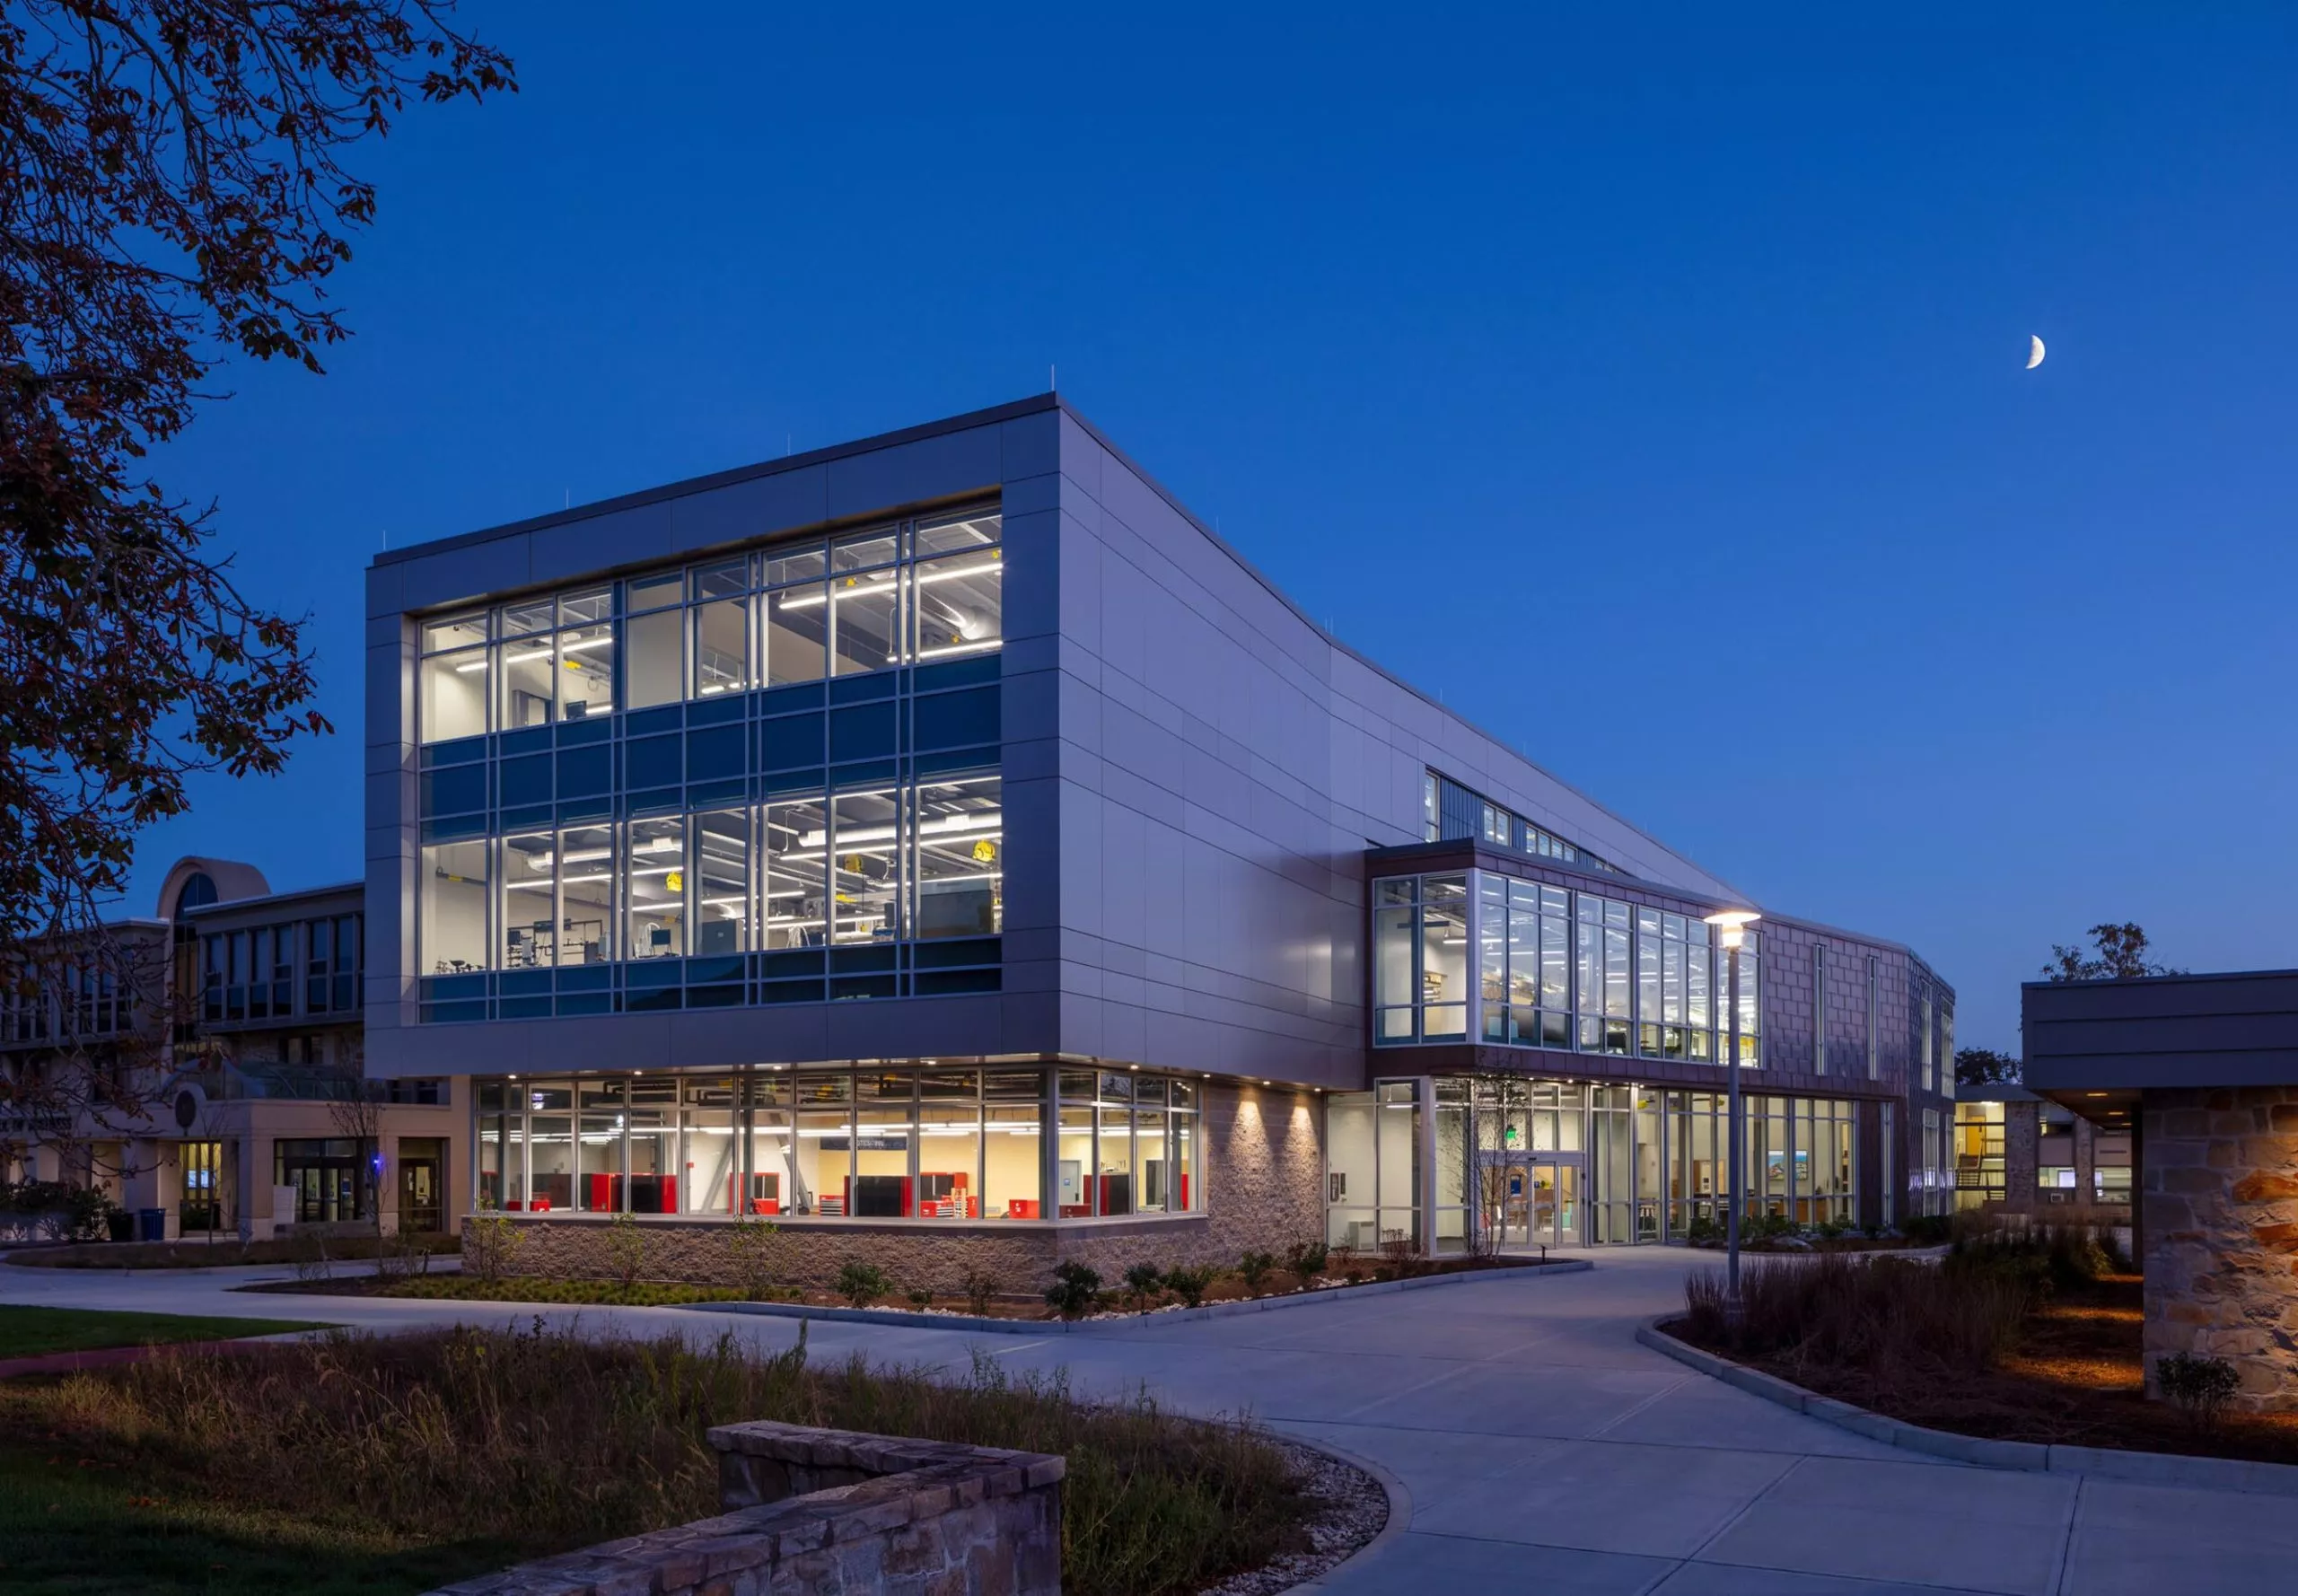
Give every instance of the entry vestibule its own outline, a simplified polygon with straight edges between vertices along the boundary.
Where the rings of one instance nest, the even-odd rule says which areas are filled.
[[[1728,1133],[1725,1096],[1645,1085],[1486,1074],[1376,1082],[1373,1091],[1327,1097],[1328,1241],[1358,1248],[1408,1242],[1441,1256],[1482,1245],[1512,1248],[1686,1240],[1723,1221]],[[1747,1096],[1746,1212],[1812,1225],[1856,1220],[1857,1108],[1851,1100],[1800,1098],[1750,1092]]]

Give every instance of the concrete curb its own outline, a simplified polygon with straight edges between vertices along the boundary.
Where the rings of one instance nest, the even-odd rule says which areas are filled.
[[[83,1265],[70,1266],[25,1264],[15,1261],[12,1256],[0,1255],[0,1269],[20,1271],[26,1277],[61,1281],[81,1278],[212,1278],[250,1270],[272,1271],[251,1278],[246,1284],[268,1284],[297,1280],[293,1263],[231,1263],[206,1265],[129,1267]],[[373,1275],[377,1269],[373,1259],[330,1259],[330,1275],[322,1278],[360,1278]],[[434,1256],[427,1273],[434,1275],[460,1274],[460,1255]]]
[[[1401,1292],[1469,1283],[1587,1272],[1595,1266],[1585,1259],[1568,1259],[1541,1265],[1469,1271],[1212,1304],[1203,1307],[1076,1321],[1011,1320],[983,1316],[723,1301],[664,1305],[691,1311],[739,1313],[781,1318],[942,1330],[961,1330],[1036,1337],[1058,1334],[1118,1333],[1141,1326],[1191,1322],[1344,1300],[1352,1301]]]
[[[1279,1427],[1271,1431],[1289,1443],[1324,1453],[1362,1471],[1380,1484],[1387,1496],[1387,1516],[1381,1530],[1346,1558],[1311,1579],[1289,1588],[1280,1596],[1299,1596],[1302,1593],[1320,1592],[1372,1560],[1409,1528],[1413,1505],[1409,1492],[1399,1478],[1383,1466],[1365,1457],[1318,1438],[1304,1436]]]
[[[1831,1399],[1688,1345],[1662,1330],[1659,1324],[1682,1316],[1671,1312],[1644,1322],[1636,1330],[1636,1341],[1712,1377],[1806,1416],[1899,1449],[1956,1462],[2004,1469],[2086,1475],[2136,1483],[2298,1496],[2298,1466],[2127,1450],[2011,1442],[1964,1435],[1906,1423]]]

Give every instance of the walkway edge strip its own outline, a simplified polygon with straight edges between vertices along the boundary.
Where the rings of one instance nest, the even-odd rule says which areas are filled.
[[[2012,1442],[1969,1436],[1912,1425],[1832,1399],[1688,1345],[1659,1329],[1662,1323],[1682,1316],[1672,1312],[1644,1321],[1636,1330],[1636,1341],[1709,1376],[1783,1407],[1887,1445],[1955,1462],[2007,1469],[2085,1475],[2135,1483],[2298,1497],[2298,1466],[2128,1450]]]
[[[1405,1291],[1469,1283],[1583,1273],[1595,1267],[1587,1259],[1568,1259],[1534,1266],[1467,1271],[1213,1304],[1203,1307],[1074,1321],[1012,1320],[984,1316],[723,1301],[665,1305],[693,1311],[733,1313],[912,1329],[976,1331],[1025,1336],[1121,1331],[1146,1325],[1159,1326],[1197,1321],[1342,1300],[1354,1301]]]
[[[1387,1498],[1387,1517],[1380,1532],[1345,1559],[1310,1580],[1288,1588],[1279,1596],[1297,1596],[1326,1590],[1344,1576],[1357,1571],[1408,1530],[1412,1515],[1412,1498],[1401,1479],[1380,1463],[1324,1440],[1298,1434],[1279,1426],[1272,1426],[1273,1432],[1287,1442],[1329,1455],[1368,1475],[1382,1487]]]

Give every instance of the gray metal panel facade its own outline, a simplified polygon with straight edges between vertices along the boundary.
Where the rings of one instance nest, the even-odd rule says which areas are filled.
[[[1082,421],[1063,414],[1057,504],[1039,513],[1058,525],[1059,635],[1030,656],[1057,661],[1062,1045],[1066,1050],[1170,1066],[1353,1088],[1365,1081],[1364,849],[1423,840],[1422,775],[1432,766],[1651,881],[1723,900],[1738,899],[1731,888],[1333,641]]]
[[[2298,971],[2283,970],[2152,978],[2134,980],[2027,984],[2022,993],[2024,1083],[2039,1092],[2289,1084],[2298,1081]]]
[[[378,1074],[695,1065],[1053,1051],[1343,1089],[1366,1081],[1364,849],[1422,841],[1422,773],[1432,767],[1654,885],[1722,902],[1745,896],[1334,641],[1083,421],[1049,395],[953,420],[381,556],[368,574],[367,792],[368,1057]],[[627,572],[723,548],[995,492],[1003,502],[1005,552],[1002,750],[1006,834],[1003,992],[994,995],[416,1027],[414,949],[417,753],[413,739],[417,622],[419,613]]]

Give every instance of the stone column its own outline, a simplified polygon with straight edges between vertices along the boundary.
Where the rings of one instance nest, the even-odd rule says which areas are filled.
[[[2074,1202],[2086,1209],[2095,1205],[2096,1128],[2090,1120],[2078,1114],[2074,1117],[2071,1135],[2075,1185]],[[2134,1192],[2134,1214],[2137,1206]]]
[[[2040,1122],[2039,1103],[2013,1101],[2004,1104],[2004,1213],[2029,1216],[2039,1207],[2038,1180]]]
[[[2298,1086],[2146,1092],[2134,1141],[2135,1249],[2144,1261],[2145,1307],[2144,1346],[2149,1371],[2162,1355],[2179,1352],[2228,1359],[2241,1381],[2236,1407],[2256,1412],[2298,1412]]]
[[[250,1241],[271,1241],[279,1216],[274,1213],[275,1137],[259,1134],[251,1124],[249,1131],[240,1138],[236,1148],[240,1194],[240,1234]]]

